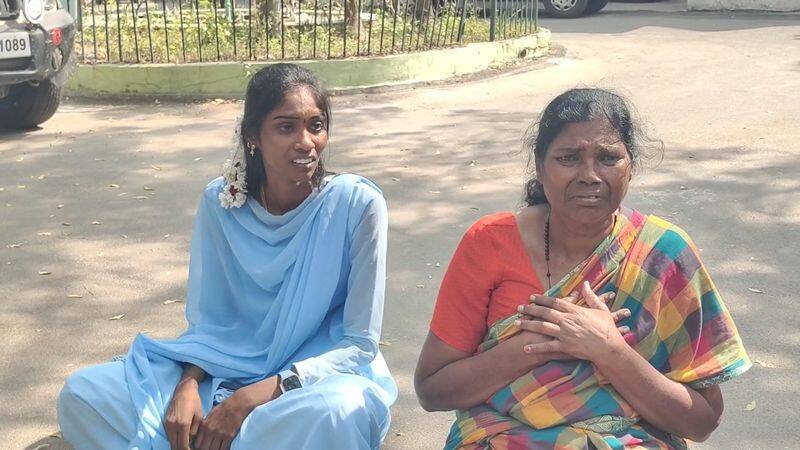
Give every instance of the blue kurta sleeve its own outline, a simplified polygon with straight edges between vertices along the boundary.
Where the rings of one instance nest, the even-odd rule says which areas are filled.
[[[353,373],[360,367],[365,366],[374,360],[378,352],[384,306],[388,223],[388,213],[385,201],[381,195],[376,192],[371,197],[354,232],[349,252],[351,267],[348,278],[347,291],[343,314],[344,336],[331,350],[320,355],[293,363],[303,384],[309,385],[328,375],[336,373]]]

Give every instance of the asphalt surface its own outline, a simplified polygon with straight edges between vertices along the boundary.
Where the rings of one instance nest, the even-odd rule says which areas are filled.
[[[463,231],[481,215],[518,207],[527,161],[519,140],[546,102],[573,85],[611,87],[627,95],[666,150],[661,164],[636,174],[626,204],[665,217],[685,228],[697,243],[756,363],[752,371],[724,386],[726,411],[723,423],[702,449],[797,448],[800,322],[794,278],[800,267],[800,181],[800,101],[800,14],[688,13],[680,0],[655,3],[615,3],[596,16],[569,21],[541,19],[564,53],[524,69],[473,81],[381,93],[336,97],[328,167],[372,177],[384,189],[391,212],[389,271],[383,350],[402,391],[384,449],[441,449],[453,414],[425,414],[413,394],[412,374],[443,272]],[[183,304],[164,301],[184,298],[189,240],[196,203],[205,182],[217,176],[230,148],[232,125],[242,106],[237,102],[173,103],[150,101],[138,104],[66,102],[54,118],[37,131],[0,133],[0,300],[0,432],[6,449],[67,448],[56,437],[55,398],[66,375],[80,366],[102,362],[124,351],[138,331],[168,337],[183,330]]]

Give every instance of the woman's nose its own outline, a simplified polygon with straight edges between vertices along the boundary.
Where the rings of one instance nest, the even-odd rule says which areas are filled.
[[[579,181],[588,184],[594,184],[599,183],[602,181],[597,172],[596,167],[596,161],[592,158],[588,158],[583,160],[580,167],[579,176]]]
[[[297,144],[297,148],[301,149],[305,151],[311,151],[315,146],[314,142],[312,138],[313,134],[306,129],[303,129],[300,134]]]

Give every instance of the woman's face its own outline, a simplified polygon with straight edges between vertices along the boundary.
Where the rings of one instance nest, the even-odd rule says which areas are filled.
[[[328,142],[327,119],[318,106],[314,96],[307,86],[299,86],[288,91],[285,95],[283,103],[269,113],[262,122],[258,145],[269,182],[306,183],[312,179],[322,153]]]
[[[552,142],[544,158],[540,163],[539,178],[543,185],[545,193],[553,211],[574,223],[590,225],[600,223],[605,220],[617,210],[626,194],[631,175],[632,164],[627,149],[618,132],[605,119],[567,124]]]

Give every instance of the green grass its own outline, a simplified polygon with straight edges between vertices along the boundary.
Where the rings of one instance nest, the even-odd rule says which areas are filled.
[[[162,11],[150,9],[148,22],[143,2],[139,4],[139,14],[135,16],[129,3],[120,3],[118,17],[116,0],[110,0],[104,5],[94,5],[94,15],[89,4],[84,4],[83,29],[77,38],[78,53],[85,63],[176,63],[206,61],[254,61],[296,59],[318,59],[337,58],[405,52],[452,46],[489,40],[489,21],[468,12],[464,18],[463,37],[458,42],[458,28],[461,21],[461,15],[451,8],[441,10],[439,15],[428,15],[421,21],[388,12],[377,11],[371,24],[364,19],[360,30],[350,27],[344,31],[341,10],[334,12],[334,20],[329,29],[326,16],[318,16],[317,26],[313,27],[313,18],[305,17],[308,24],[300,27],[295,23],[284,22],[283,40],[280,34],[280,24],[270,24],[271,31],[268,36],[265,24],[247,23],[245,12],[237,11],[236,20],[229,20],[224,11],[218,10],[214,13],[208,0],[200,1],[199,14],[194,7],[184,6],[182,11],[168,10],[166,17]],[[514,37],[527,34],[534,27],[521,21],[515,22],[498,20],[498,38]]]

